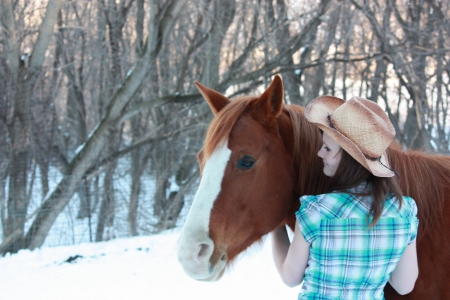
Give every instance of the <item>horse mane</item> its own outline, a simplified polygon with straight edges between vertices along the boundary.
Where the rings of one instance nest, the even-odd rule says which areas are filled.
[[[294,147],[293,156],[298,167],[298,181],[297,186],[299,195],[314,195],[324,193],[328,184],[328,178],[323,172],[323,164],[321,158],[319,158],[317,154],[322,144],[322,136],[318,127],[309,122],[304,115],[304,108],[297,105],[285,105],[284,108],[290,117],[293,129]]]
[[[422,229],[425,231],[429,230],[432,226],[438,224],[443,221],[446,192],[450,186],[450,157],[442,155],[433,155],[426,152],[409,150],[410,151],[402,151],[398,145],[393,145],[387,151],[391,167],[395,169],[401,178],[398,179],[404,195],[412,197],[415,201],[418,207],[418,216]]]

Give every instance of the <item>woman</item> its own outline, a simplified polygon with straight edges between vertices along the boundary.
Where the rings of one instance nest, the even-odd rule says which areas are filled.
[[[306,107],[305,117],[323,131],[323,144],[317,155],[323,159],[325,175],[331,177],[327,194],[300,197],[301,207],[296,213],[297,220],[292,244],[283,225],[272,231],[273,255],[276,267],[284,283],[290,286],[303,285],[298,299],[384,299],[383,289],[388,281],[399,294],[406,294],[412,291],[418,275],[416,240],[418,222],[416,203],[410,198],[403,195],[395,178],[396,172],[390,168],[385,151],[394,139],[395,131],[388,117],[376,103],[362,98],[354,97],[347,101],[331,96],[324,96],[315,99]]]

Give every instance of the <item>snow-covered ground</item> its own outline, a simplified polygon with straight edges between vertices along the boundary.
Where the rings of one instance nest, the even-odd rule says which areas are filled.
[[[261,246],[255,246],[242,255],[218,282],[210,283],[198,282],[187,277],[178,263],[176,256],[176,242],[180,233],[175,231],[152,236],[118,239],[103,243],[81,244],[73,246],[46,247],[33,251],[21,251],[17,254],[0,258],[0,299],[13,300],[60,300],[81,299],[85,300],[146,299],[156,300],[175,299],[215,300],[282,299],[296,299],[300,287],[290,288],[282,283],[272,261],[270,238]]]

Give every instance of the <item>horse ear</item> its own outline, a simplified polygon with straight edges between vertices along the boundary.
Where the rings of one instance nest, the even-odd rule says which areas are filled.
[[[263,109],[262,113],[264,113],[269,123],[276,117],[280,114],[283,106],[284,89],[281,77],[278,75],[276,75],[272,82],[266,90],[260,97],[258,101],[258,113],[261,113],[260,109]]]
[[[214,114],[215,115],[224,107],[229,103],[230,103],[230,100],[218,92],[212,89],[208,88],[196,81],[195,82],[195,83],[197,87],[205,99],[208,103]]]

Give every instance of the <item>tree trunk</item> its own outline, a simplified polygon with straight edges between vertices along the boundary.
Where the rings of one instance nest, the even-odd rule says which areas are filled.
[[[8,0],[1,0],[3,32],[9,63],[8,67],[12,78],[12,83],[10,96],[12,105],[11,117],[7,122],[8,133],[11,141],[9,181],[7,207],[7,215],[4,234],[4,242],[0,250],[1,253],[14,252],[24,247],[23,235],[29,201],[27,194],[27,179],[29,168],[31,139],[29,103],[35,83],[45,58],[45,54],[53,34],[53,28],[63,0],[52,0],[48,2],[44,18],[40,27],[38,37],[34,45],[31,55],[22,56],[22,64],[21,62],[20,47],[18,43],[12,1]],[[8,239],[8,246],[4,243]]]
[[[305,86],[304,101],[302,105],[306,106],[308,103],[320,95],[322,90],[322,94],[328,94],[327,89],[325,82],[326,75],[326,66],[324,61],[317,66],[309,69],[305,71],[305,75],[304,86]],[[323,45],[320,49],[319,56],[323,61],[335,37],[336,30],[337,26],[336,25],[339,21],[340,18],[341,6],[337,6],[329,15],[329,19],[327,22],[327,26],[328,30],[326,36],[321,44]]]
[[[131,188],[130,199],[128,209],[128,219],[129,231],[131,236],[138,236],[137,219],[139,203],[139,197],[141,186],[141,178],[144,172],[150,158],[152,147],[148,149],[143,157],[140,155],[133,155],[131,159],[132,159],[133,170],[132,177],[132,183]]]
[[[111,236],[105,236],[104,233],[106,227],[112,227],[114,223],[115,207],[115,203],[114,182],[113,177],[116,164],[115,162],[108,167],[104,179],[104,187],[102,200],[99,213],[95,241],[98,242],[111,239]]]
[[[208,48],[204,72],[201,81],[204,84],[208,86],[215,87],[219,82],[219,66],[221,58],[220,54],[224,37],[235,15],[236,4],[236,0],[231,0],[223,1],[217,0],[212,2],[214,6],[214,18],[208,42]]]

